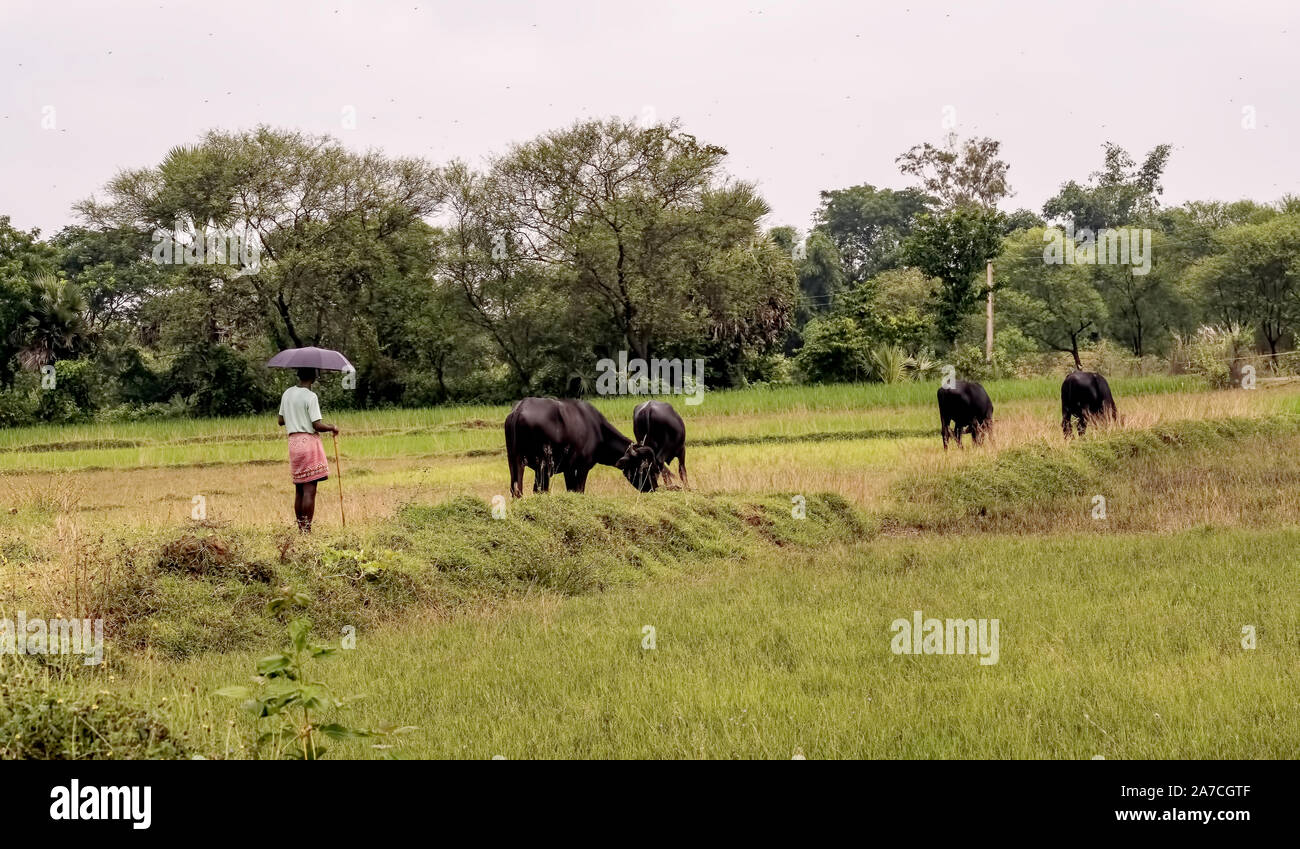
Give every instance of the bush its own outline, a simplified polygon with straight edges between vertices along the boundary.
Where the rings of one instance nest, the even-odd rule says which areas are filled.
[[[106,691],[88,693],[58,678],[56,673],[31,659],[20,657],[6,665],[0,680],[0,759],[80,760],[127,759],[182,759],[188,757],[185,745],[173,737],[161,721],[144,708],[131,704],[120,696]]]
[[[87,421],[92,418],[95,407],[91,386],[99,381],[92,362],[80,360],[63,360],[55,364],[55,386],[48,389],[38,384],[36,415],[40,421],[54,423],[71,423]]]
[[[1234,324],[1229,326],[1201,326],[1193,335],[1186,337],[1175,334],[1175,346],[1171,358],[1176,371],[1181,367],[1192,373],[1202,376],[1215,388],[1225,388],[1237,383],[1239,370],[1233,368],[1240,356],[1249,349],[1252,340],[1249,332]]]
[[[795,362],[806,382],[852,382],[866,380],[873,372],[870,356],[871,341],[853,318],[846,316],[829,316],[810,321],[804,328],[804,344],[795,357]]]
[[[13,388],[0,392],[0,427],[15,427],[31,425],[37,423],[38,398],[30,385],[32,376],[29,372],[18,375]]]
[[[222,416],[245,415],[261,411],[269,407],[272,401],[271,395],[263,384],[271,379],[255,370],[253,364],[227,345],[209,344],[194,347],[182,352],[173,363],[165,381],[167,397],[178,396],[196,399],[196,413],[203,416]]]

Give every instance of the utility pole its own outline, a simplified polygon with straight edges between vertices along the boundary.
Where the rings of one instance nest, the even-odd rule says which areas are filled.
[[[993,343],[994,333],[993,326],[994,307],[993,284],[993,265],[991,260],[987,262],[986,271],[987,290],[986,323],[985,358],[988,363],[992,363],[993,353]]]

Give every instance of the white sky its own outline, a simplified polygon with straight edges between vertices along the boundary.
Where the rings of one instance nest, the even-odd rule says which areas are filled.
[[[955,109],[958,133],[1001,139],[1015,195],[1006,206],[1038,209],[1065,179],[1081,179],[1100,166],[1103,140],[1118,142],[1138,158],[1160,141],[1176,145],[1165,179],[1166,203],[1208,198],[1272,200],[1300,189],[1300,4],[1293,2],[1130,0],[1126,2],[838,2],[544,2],[391,0],[0,0],[0,211],[21,228],[40,227],[48,235],[74,220],[70,204],[99,190],[119,168],[156,165],[171,146],[195,140],[206,128],[248,128],[262,123],[336,135],[351,147],[471,162],[576,119],[609,115],[679,117],[687,131],[730,150],[730,172],[757,182],[774,211],[766,223],[806,227],[820,190],[864,183],[903,188],[893,158],[916,142],[942,140],[945,106]],[[1255,107],[1256,130],[1241,127],[1246,105]],[[355,107],[357,128],[342,128],[344,107]],[[55,127],[42,128],[52,106]]]

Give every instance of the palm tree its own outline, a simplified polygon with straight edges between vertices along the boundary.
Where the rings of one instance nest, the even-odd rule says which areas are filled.
[[[85,319],[86,302],[79,288],[74,284],[51,275],[40,275],[30,283],[26,315],[17,328],[20,362],[24,368],[36,369],[61,357],[75,355],[89,338],[90,329]]]

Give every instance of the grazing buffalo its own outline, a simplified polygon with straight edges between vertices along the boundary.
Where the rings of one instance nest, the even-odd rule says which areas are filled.
[[[1089,419],[1116,420],[1117,416],[1116,408],[1107,380],[1100,374],[1075,370],[1066,377],[1061,388],[1062,416],[1062,430],[1066,439],[1071,436],[1072,420],[1078,419],[1078,435],[1084,435]]]
[[[948,442],[954,431],[957,443],[960,448],[963,429],[969,433],[977,446],[982,436],[991,432],[993,421],[993,406],[987,393],[979,383],[956,380],[951,387],[941,387],[937,393],[941,422],[941,430],[944,449],[948,449]],[[950,432],[950,423],[955,426]]]
[[[673,477],[666,464],[676,458],[683,488],[687,486],[687,474],[685,468],[685,424],[671,405],[665,402],[650,400],[639,405],[634,409],[633,426],[636,441],[616,464],[623,472],[631,484],[644,493],[657,490],[660,473],[668,486],[673,486]]]
[[[596,463],[615,466],[633,443],[609,423],[605,417],[587,402],[579,400],[530,397],[517,402],[505,421],[506,447],[511,479],[511,495],[517,498],[522,496],[523,477],[525,465],[534,471],[534,492],[548,492],[551,476],[563,472],[567,491],[584,492],[588,472]]]

